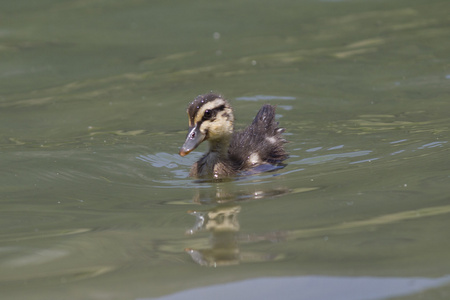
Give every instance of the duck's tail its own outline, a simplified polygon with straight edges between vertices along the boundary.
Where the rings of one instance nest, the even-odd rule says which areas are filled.
[[[283,137],[284,128],[278,127],[278,123],[275,119],[275,106],[266,104],[260,109],[250,126],[249,126],[243,131],[236,134],[232,141],[231,154],[238,156],[240,160],[244,162],[243,168],[248,168],[255,164],[261,164],[268,163],[276,165],[281,163],[290,156],[288,154],[284,149],[284,145],[287,141]]]

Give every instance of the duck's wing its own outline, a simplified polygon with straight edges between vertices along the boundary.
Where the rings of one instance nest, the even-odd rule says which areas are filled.
[[[274,164],[278,164],[289,157],[283,146],[286,142],[282,135],[284,128],[279,128],[278,124],[275,120],[275,106],[269,105],[264,105],[257,114],[251,125],[242,131],[238,132],[234,134],[230,145],[229,155],[231,160],[242,162],[241,166],[241,170],[247,169],[259,165],[267,163]]]

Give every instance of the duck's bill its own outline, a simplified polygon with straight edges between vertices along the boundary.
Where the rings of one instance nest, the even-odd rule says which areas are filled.
[[[200,143],[204,141],[205,137],[205,135],[201,133],[198,127],[199,126],[189,127],[189,131],[187,136],[185,142],[181,148],[179,153],[182,157],[188,154],[196,148]]]

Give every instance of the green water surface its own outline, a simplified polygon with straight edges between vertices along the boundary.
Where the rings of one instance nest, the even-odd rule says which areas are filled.
[[[85,1],[23,0],[0,3],[0,291],[2,299],[152,299],[182,292],[180,300],[193,298],[192,289],[204,293],[210,287],[215,299],[240,298],[227,293],[236,292],[243,299],[269,298],[232,286],[220,292],[223,284],[245,284],[261,278],[280,299],[450,299],[450,4],[449,0],[287,1],[176,1],[107,0]],[[195,96],[212,91],[223,94],[234,106],[237,129],[249,123],[263,103],[277,104],[278,121],[285,128],[290,156],[284,169],[227,182],[198,182],[188,177],[189,167],[207,146],[183,158],[177,154],[187,132],[186,106]],[[304,285],[277,286],[278,279],[301,279]],[[360,280],[367,280],[375,290],[366,290]]]

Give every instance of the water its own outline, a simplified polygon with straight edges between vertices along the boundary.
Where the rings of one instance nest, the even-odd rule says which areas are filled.
[[[269,293],[285,299],[448,299],[450,291],[449,191],[450,107],[448,1],[338,1],[218,2],[66,1],[10,2],[1,4],[0,45],[0,283],[3,299],[172,299],[208,296],[253,299]],[[279,123],[286,129],[287,148],[291,155],[284,169],[220,183],[200,182],[187,177],[189,168],[206,146],[182,159],[177,154],[187,131],[186,105],[197,95],[212,90],[224,94],[233,104],[239,129],[247,125],[263,103],[276,104]]]

